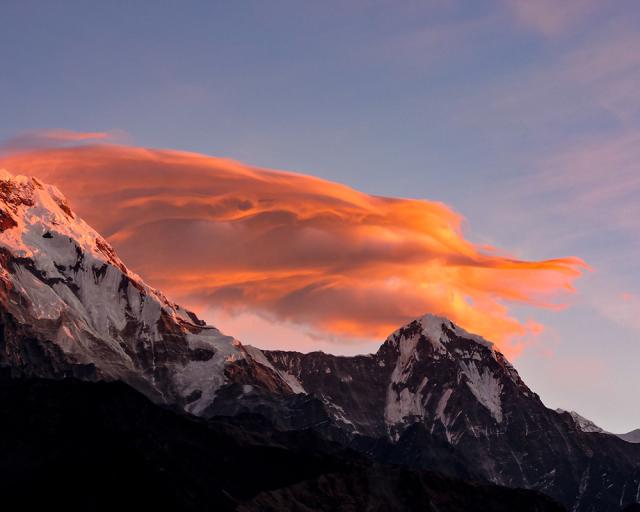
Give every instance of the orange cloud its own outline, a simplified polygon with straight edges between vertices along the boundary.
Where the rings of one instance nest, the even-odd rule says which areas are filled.
[[[66,194],[75,210],[113,243],[126,263],[148,281],[178,301],[195,308],[222,308],[228,312],[258,313],[278,321],[294,322],[331,335],[380,339],[405,322],[426,312],[445,315],[464,327],[498,342],[503,350],[513,353],[515,338],[540,330],[539,324],[521,322],[509,314],[508,305],[519,303],[540,307],[559,307],[555,302],[557,294],[572,291],[572,283],[587,266],[579,259],[570,257],[539,261],[521,261],[466,241],[461,230],[462,218],[443,203],[366,195],[347,186],[299,174],[254,168],[234,161],[190,153],[123,146],[103,145],[35,150],[5,156],[0,165],[13,173],[34,175],[57,186]]]

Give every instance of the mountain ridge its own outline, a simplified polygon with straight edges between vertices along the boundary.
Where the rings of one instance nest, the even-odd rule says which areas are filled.
[[[595,432],[613,435],[629,443],[640,443],[640,429],[633,430],[626,433],[618,434],[607,431],[594,423],[593,421],[586,418],[575,411],[567,411],[559,408],[555,411],[561,414],[566,413],[570,415],[578,428],[584,432]]]
[[[12,374],[51,378],[73,377],[88,381],[123,381],[155,402],[205,419],[222,416],[262,415],[281,431],[310,431],[381,462],[438,471],[450,477],[479,480],[509,487],[523,487],[548,494],[576,512],[617,512],[621,506],[640,501],[640,447],[606,433],[583,432],[572,415],[548,409],[499,350],[485,338],[469,333],[445,318],[427,314],[400,327],[385,340],[375,354],[350,357],[280,351],[263,351],[221,333],[149,286],[126,267],[106,240],[75,215],[59,190],[34,178],[12,176],[8,172],[0,173],[0,361]]]
[[[562,512],[563,507],[539,493],[447,478],[439,474],[374,463],[358,454],[327,442],[312,432],[280,432],[255,418],[216,418],[206,420],[158,406],[127,385],[117,382],[85,382],[74,379],[57,380],[5,378],[0,370],[0,410],[4,417],[0,429],[0,448],[5,456],[0,459],[0,487],[4,505],[26,510],[55,509],[74,511],[128,509],[154,510],[271,511],[330,512],[337,509],[358,512],[401,510],[429,512],[468,512],[481,503],[484,512]]]

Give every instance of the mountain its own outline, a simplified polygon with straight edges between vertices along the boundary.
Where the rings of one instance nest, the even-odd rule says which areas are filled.
[[[562,507],[539,493],[464,482],[427,472],[373,464],[363,457],[326,442],[311,432],[280,432],[255,419],[216,420],[206,421],[159,407],[123,383],[83,382],[74,379],[50,380],[0,377],[0,409],[3,420],[0,426],[0,476],[0,488],[5,506],[31,510],[110,511],[116,509],[139,510],[294,511],[315,512],[341,510],[359,511],[412,510],[439,512],[468,512],[481,502],[487,511],[562,512]]]
[[[169,301],[162,293],[148,286],[125,266],[108,242],[76,215],[58,189],[33,178],[14,176],[2,170],[0,180],[0,361],[22,374],[44,377],[73,376],[88,380],[119,380],[129,384],[159,403],[165,403],[198,414],[210,406],[220,389],[233,384],[257,386],[274,393],[293,394],[291,387],[267,362],[259,350],[248,347],[199,320],[194,314]]]
[[[566,411],[559,408],[555,410],[557,413],[562,414],[566,413],[570,415],[576,426],[580,430],[584,432],[609,433],[600,427],[590,420],[582,416],[574,411]]]
[[[352,446],[385,461],[438,470],[462,478],[482,478],[500,485],[536,489],[559,500],[573,511],[617,511],[623,505],[640,501],[640,445],[629,444],[611,434],[585,431],[571,414],[548,409],[536,394],[529,389],[509,362],[491,343],[478,336],[468,333],[445,318],[427,315],[397,330],[383,344],[376,354],[366,356],[340,357],[317,352],[306,354],[277,351],[264,352],[275,368],[291,375],[308,394],[319,397],[350,434]]]
[[[616,434],[617,436],[618,437],[630,443],[640,443],[640,429],[635,429],[635,430],[622,434]]]
[[[568,412],[561,409],[556,409],[556,412],[561,413],[568,413],[572,418],[577,428],[585,432],[595,432],[613,435],[629,443],[640,443],[640,429],[636,429],[632,431],[622,434],[613,434],[605,430],[598,426],[590,420],[573,411]]]
[[[262,418],[279,432],[302,432],[351,450],[385,468],[373,473],[361,468],[348,493],[381,491],[389,486],[390,497],[400,492],[402,470],[418,479],[416,493],[426,492],[420,476],[424,470],[439,471],[447,482],[454,478],[541,491],[577,512],[610,512],[640,500],[640,447],[606,433],[584,432],[570,414],[549,410],[526,385],[503,355],[489,342],[438,316],[426,315],[393,332],[375,354],[351,357],[258,350],[221,333],[143,282],[122,263],[109,243],[78,217],[55,187],[4,172],[0,176],[0,364],[14,377],[73,378],[97,385],[98,381],[124,382],[160,406],[170,408],[183,419],[188,412],[204,423],[221,417]],[[297,482],[295,488],[260,490],[254,509],[267,510],[297,496],[345,496],[341,478],[323,476],[321,482]],[[391,471],[389,463],[405,468]],[[40,404],[27,401],[35,411]],[[357,501],[354,510],[367,505]]]

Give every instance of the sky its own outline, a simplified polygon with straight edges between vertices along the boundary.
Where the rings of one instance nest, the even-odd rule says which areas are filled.
[[[343,354],[374,351],[397,320],[435,309],[494,339],[548,406],[575,410],[609,430],[621,432],[640,427],[636,390],[640,387],[640,265],[638,237],[640,210],[640,9],[634,1],[552,0],[272,2],[41,2],[1,0],[0,5],[0,141],[7,160],[56,184],[70,199],[74,208],[107,236],[132,269],[227,332],[257,346],[323,350]]]

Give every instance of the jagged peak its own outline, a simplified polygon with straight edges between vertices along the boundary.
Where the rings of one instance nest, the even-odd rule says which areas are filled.
[[[157,302],[162,309],[179,323],[193,324],[201,328],[207,328],[192,313],[168,300],[161,292],[146,284],[141,277],[127,268],[107,240],[73,212],[65,196],[56,186],[44,183],[34,177],[14,175],[5,169],[0,169],[0,250],[10,254],[14,258],[32,261],[34,266],[41,275],[51,280],[69,281],[68,270],[74,268],[78,271],[104,273],[107,266],[114,267],[116,273],[131,281],[134,287],[138,288],[142,294]],[[6,269],[1,269],[5,277]]]
[[[494,343],[477,334],[470,333],[447,318],[445,317],[428,313],[419,318],[418,321],[422,324],[425,335],[430,333],[442,339],[444,333],[443,326],[452,331],[459,337],[471,341],[488,348],[494,351]]]
[[[419,333],[428,339],[437,353],[445,353],[449,351],[447,346],[450,341],[450,333],[453,333],[458,338],[483,347],[489,349],[494,357],[496,350],[494,344],[479,335],[471,333],[456,324],[446,317],[430,313],[428,313],[406,324],[395,331],[387,339],[385,344],[391,344],[403,353],[409,351],[415,350],[417,344],[414,336],[406,336],[407,329],[414,334],[417,328]]]

